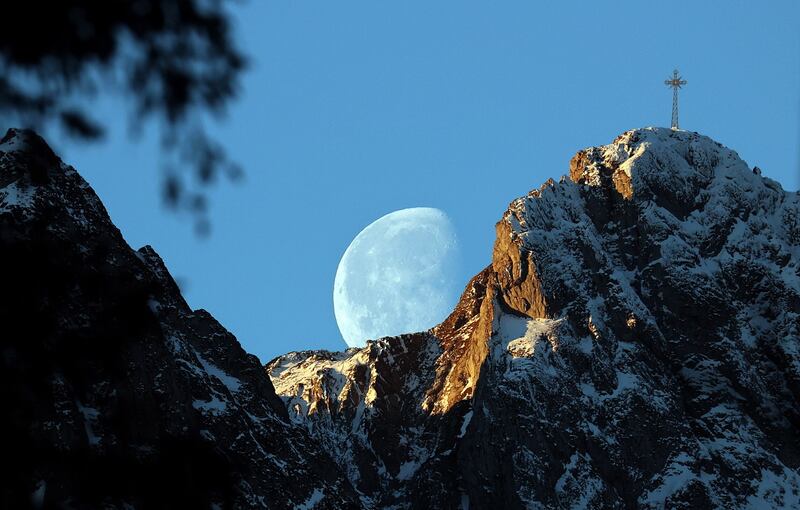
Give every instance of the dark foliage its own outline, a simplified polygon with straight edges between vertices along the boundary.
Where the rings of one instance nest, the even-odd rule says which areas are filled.
[[[120,93],[131,101],[131,126],[141,128],[145,120],[153,120],[161,126],[164,155],[164,197],[168,205],[193,212],[201,229],[207,228],[204,188],[220,173],[233,178],[241,173],[220,145],[211,138],[203,127],[203,119],[209,114],[219,116],[237,92],[238,79],[245,64],[244,57],[232,42],[230,24],[224,0],[135,0],[129,1],[71,0],[50,1],[28,0],[4,4],[0,24],[0,114],[5,124],[18,123],[41,130],[51,126],[59,127],[76,140],[98,140],[104,135],[106,122],[89,114],[87,101],[102,93]],[[192,169],[189,182],[181,168]]]

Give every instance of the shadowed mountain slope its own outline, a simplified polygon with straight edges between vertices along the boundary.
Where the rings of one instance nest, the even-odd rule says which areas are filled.
[[[0,267],[4,271],[0,297],[0,324],[4,325],[0,350],[0,401],[3,405],[0,433],[1,464],[0,508],[299,508],[308,503],[320,508],[357,508],[358,496],[337,466],[306,432],[290,424],[286,411],[256,358],[244,352],[235,338],[203,310],[190,310],[157,254],[149,247],[132,250],[112,223],[98,197],[72,167],[61,162],[40,137],[29,131],[10,130],[0,142]]]

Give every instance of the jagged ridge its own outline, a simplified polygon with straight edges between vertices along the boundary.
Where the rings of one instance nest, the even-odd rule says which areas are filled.
[[[800,352],[798,348],[800,209],[797,193],[785,193],[777,183],[755,174],[734,152],[697,133],[655,128],[627,131],[610,145],[582,150],[570,161],[570,175],[513,201],[499,223],[491,265],[471,281],[454,313],[432,331],[398,339],[383,339],[343,354],[293,353],[276,359],[266,366],[291,415],[320,439],[374,508],[492,508],[704,508],[737,507],[780,508],[800,506]]]
[[[343,353],[309,352],[287,354],[266,365],[267,374],[207,312],[189,309],[160,259],[150,247],[131,251],[88,185],[34,134],[12,130],[0,141],[0,266],[6,270],[0,313],[5,332],[0,359],[0,394],[7,410],[0,433],[5,458],[0,495],[5,506],[137,507],[400,508],[788,508],[800,506],[800,352],[798,348],[800,208],[797,194],[784,192],[777,183],[754,174],[735,153],[696,133],[651,128],[626,132],[609,145],[580,151],[570,163],[570,175],[513,201],[499,223],[491,264],[470,282],[452,316],[430,331],[379,340]]]
[[[4,273],[0,310],[3,335],[0,345],[0,398],[4,411],[0,424],[0,448],[4,454],[0,479],[0,505],[4,508],[292,508],[359,508],[359,496],[337,466],[305,431],[291,425],[283,405],[257,359],[243,351],[236,339],[203,310],[190,310],[157,253],[148,246],[134,252],[112,224],[100,200],[73,168],[62,163],[40,137],[29,131],[10,130],[0,141],[0,265]]]

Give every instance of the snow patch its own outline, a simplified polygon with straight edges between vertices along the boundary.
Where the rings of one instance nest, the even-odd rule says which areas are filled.
[[[206,401],[200,400],[195,400],[193,403],[193,407],[205,413],[216,415],[220,415],[224,413],[227,408],[227,404],[213,395],[210,400]]]
[[[276,392],[288,406],[303,408],[302,417],[318,412],[317,402],[310,393],[318,384],[324,396],[331,404],[336,405],[347,400],[350,393],[355,391],[359,396],[359,406],[371,407],[377,396],[374,386],[376,375],[372,369],[369,354],[370,346],[360,349],[350,349],[343,353],[310,354],[304,353],[290,353],[282,357],[279,362],[270,367],[269,374]],[[363,396],[358,385],[354,383],[357,371],[364,370],[364,366],[368,369],[367,379],[368,383]],[[358,409],[353,424],[354,431],[363,414],[363,409]]]
[[[398,472],[397,479],[402,480],[409,480],[420,467],[420,463],[415,461],[409,461],[402,464]]]
[[[554,334],[563,319],[528,319],[504,313],[500,318],[497,336],[509,354],[515,358],[534,356],[537,345],[542,339],[548,340],[554,338]],[[554,344],[547,345],[552,348]]]
[[[242,384],[240,380],[228,374],[213,364],[207,361],[198,353],[196,353],[198,360],[201,364],[205,372],[219,380],[222,384],[226,386],[231,393],[234,394],[238,392]]]
[[[324,490],[316,487],[312,493],[304,503],[295,507],[295,510],[311,510],[316,507],[317,504],[323,500],[324,494]]]
[[[700,476],[693,471],[690,465],[693,459],[687,454],[682,452],[674,458],[673,458],[667,467],[660,473],[655,476],[654,480],[657,485],[639,499],[639,503],[643,505],[663,505],[667,498],[678,492],[684,488],[693,480],[700,479]]]
[[[0,152],[14,152],[18,151],[23,152],[28,149],[28,145],[26,141],[20,136],[13,136],[8,140],[0,145]]]
[[[747,509],[758,510],[770,508],[778,509],[781,508],[800,508],[800,474],[783,466],[782,472],[778,473],[764,469],[761,470],[761,478],[757,481],[756,492],[747,499]]]
[[[95,435],[93,427],[100,413],[95,408],[83,405],[78,401],[76,401],[76,406],[83,417],[84,427],[88,441],[91,446],[96,446],[101,442],[101,438]]]
[[[465,434],[468,426],[473,416],[473,410],[470,410],[464,415],[462,424],[460,428],[459,434],[456,438],[462,438]]]
[[[0,189],[0,213],[5,212],[9,212],[15,209],[27,209],[32,206],[35,195],[35,187],[20,186],[18,182],[12,182],[2,189]]]

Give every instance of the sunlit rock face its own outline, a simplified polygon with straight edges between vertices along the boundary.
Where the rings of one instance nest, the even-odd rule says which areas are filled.
[[[203,310],[190,310],[159,256],[148,246],[133,251],[111,222],[99,198],[73,168],[63,163],[36,134],[12,129],[0,141],[0,267],[4,273],[0,294],[0,395],[3,409],[0,421],[0,508],[197,508],[300,508],[313,502],[317,508],[360,508],[360,499],[340,469],[306,431],[293,426],[257,358],[244,352],[235,338]]]
[[[312,432],[360,492],[364,508],[790,508],[800,506],[800,259],[800,200],[769,179],[756,174],[732,151],[706,137],[690,132],[648,128],[625,132],[611,144],[580,151],[569,164],[569,176],[546,184],[511,203],[499,222],[491,264],[468,284],[451,317],[429,331],[376,342],[341,353],[312,352],[290,353],[268,363],[267,370],[293,422]]]
[[[374,341],[344,352],[291,352],[261,367],[208,312],[190,309],[153,249],[130,250],[89,185],[32,133],[12,130],[0,141],[0,267],[5,271],[0,301],[0,389],[4,412],[0,425],[0,501],[7,507],[142,508],[491,508],[800,508],[800,268],[800,207],[798,195],[755,173],[732,151],[696,133],[649,128],[626,132],[609,145],[580,151],[569,164],[569,175],[512,202],[499,221],[491,261],[468,283],[451,316],[430,330]]]

